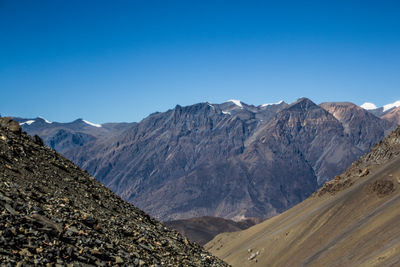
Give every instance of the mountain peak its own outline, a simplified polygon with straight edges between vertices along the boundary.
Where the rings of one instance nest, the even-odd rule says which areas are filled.
[[[100,128],[103,126],[100,124],[96,124],[88,121],[81,118],[80,118],[78,119],[77,119],[71,123],[82,123],[93,127]]]
[[[368,102],[366,102],[360,106],[362,108],[366,110],[370,110],[377,109],[377,107],[374,103]]]
[[[242,102],[240,100],[230,99],[232,100],[228,100],[228,102],[231,102],[238,106],[238,107],[243,108]]]
[[[103,126],[101,124],[97,124],[90,122],[86,120],[82,120],[83,122],[91,126],[99,128]]]
[[[393,108],[400,107],[400,100],[397,101],[393,103],[389,104],[383,106],[383,112],[387,111]]]
[[[48,120],[41,116],[38,116],[38,118],[43,120],[45,122],[49,124],[53,123],[52,122]]]
[[[281,100],[275,103],[268,103],[260,105],[261,107],[265,107],[273,105],[279,105],[285,103],[283,100]]]
[[[317,107],[317,105],[309,99],[304,97],[302,97],[295,102],[291,104],[288,108],[292,110],[294,109],[298,109],[306,111],[307,110],[314,107]]]

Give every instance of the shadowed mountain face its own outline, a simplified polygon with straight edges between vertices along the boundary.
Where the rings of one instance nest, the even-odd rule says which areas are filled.
[[[400,192],[400,127],[372,148],[371,152],[352,164],[343,174],[328,182],[308,199],[285,212],[241,232],[220,234],[205,246],[210,251],[234,266],[400,266],[400,226],[399,222]]]
[[[197,245],[190,242],[175,231],[169,229],[132,205],[124,201],[87,173],[49,148],[44,146],[40,138],[32,138],[22,131],[17,122],[0,117],[0,262],[5,266],[54,266],[58,265],[87,266],[227,266],[224,262],[212,256]]]
[[[139,123],[131,125],[122,131],[111,135],[99,134],[101,128],[92,127],[97,134],[82,132],[96,137],[66,150],[62,153],[83,168],[119,195],[163,221],[205,216],[212,216],[238,220],[250,217],[269,217],[282,212],[303,200],[315,191],[322,184],[344,170],[373,144],[380,140],[391,125],[352,104],[345,106],[341,103],[332,103],[319,106],[308,99],[303,98],[290,105],[283,103],[255,107],[237,101],[220,104],[202,103],[185,107],[178,106],[166,112],[153,114]],[[45,143],[57,137],[51,133],[47,134],[43,129]]]

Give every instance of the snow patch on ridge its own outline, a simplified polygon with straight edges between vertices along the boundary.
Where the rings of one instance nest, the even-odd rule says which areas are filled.
[[[278,105],[283,103],[285,101],[282,100],[276,103],[270,103],[262,104],[261,107],[264,107],[272,105]]]
[[[222,111],[223,114],[227,115],[231,115],[231,113],[227,111]]]
[[[400,105],[400,100],[397,101],[393,103],[389,104],[383,106],[383,112],[384,112],[393,108],[399,107]]]
[[[242,104],[240,100],[236,100],[233,99],[229,100],[228,101],[228,102],[232,102],[233,103],[241,108],[243,108]]]
[[[41,116],[38,117],[42,119],[47,123],[50,124],[53,122],[49,121],[43,117]]]
[[[25,124],[30,125],[36,121],[34,120],[28,120],[19,124],[21,125],[21,126]]]
[[[370,110],[377,109],[377,106],[375,104],[368,102],[366,102],[360,106],[362,108],[366,110]]]
[[[101,124],[97,124],[84,120],[82,120],[83,122],[91,126],[98,127],[99,128],[103,126]]]

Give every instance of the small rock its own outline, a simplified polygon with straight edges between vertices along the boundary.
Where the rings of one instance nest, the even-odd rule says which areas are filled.
[[[120,263],[124,263],[124,261],[121,257],[117,256],[115,258],[115,263],[119,264]]]
[[[52,232],[56,234],[60,234],[62,231],[62,227],[56,223],[45,217],[41,215],[37,214],[34,214],[30,217],[26,217],[30,220],[32,220],[44,226],[41,230]]]
[[[34,142],[38,145],[40,146],[44,146],[43,140],[37,135],[34,135],[33,138]]]
[[[359,177],[363,177],[369,174],[370,172],[368,168],[365,168],[364,170],[360,172]]]
[[[252,253],[248,259],[248,261],[250,261],[254,259],[255,257],[256,259],[257,254],[256,253]]]
[[[9,204],[5,204],[4,206],[7,211],[11,214],[14,215],[18,214]]]
[[[14,121],[11,121],[10,123],[9,121],[8,128],[11,132],[20,133],[21,131],[21,126],[19,125],[20,124]]]

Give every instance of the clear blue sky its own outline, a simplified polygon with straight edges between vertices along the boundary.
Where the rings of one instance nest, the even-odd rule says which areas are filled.
[[[73,0],[30,1],[0,0],[0,114],[27,117],[43,116],[50,120],[66,122],[80,117],[98,123],[113,121],[138,121],[155,111],[164,111],[178,104],[187,105],[206,101],[218,103],[234,98],[255,105],[283,100],[289,103],[304,95],[317,103],[328,101],[351,101],[357,104],[370,101],[380,106],[400,99],[400,1],[244,1],[200,0],[172,1],[133,0],[129,1]]]

